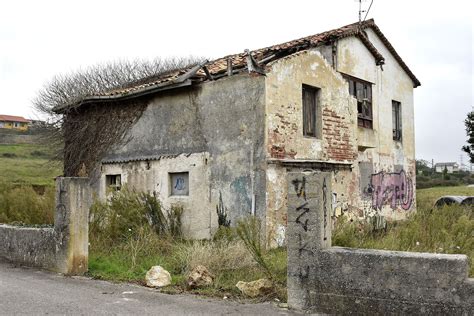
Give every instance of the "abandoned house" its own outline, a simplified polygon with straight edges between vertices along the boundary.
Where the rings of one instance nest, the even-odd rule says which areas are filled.
[[[286,174],[290,171],[319,170],[332,171],[332,186],[333,216],[346,215],[361,218],[377,216],[390,220],[402,219],[415,209],[415,166],[413,89],[421,84],[372,19],[322,33],[264,48],[228,56],[185,69],[178,70],[102,94],[89,96],[72,105],[56,108],[55,111],[64,115],[65,141],[65,176],[87,175],[99,197],[105,198],[108,188],[119,189],[123,184],[139,190],[157,193],[165,207],[177,203],[184,207],[183,230],[189,238],[210,238],[218,227],[217,204],[222,203],[232,224],[240,217],[252,214],[264,220],[268,245],[282,244],[285,238],[287,193]],[[74,132],[82,128],[82,135]]]

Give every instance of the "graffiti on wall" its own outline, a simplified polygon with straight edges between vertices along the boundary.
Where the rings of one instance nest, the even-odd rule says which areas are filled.
[[[371,175],[370,183],[368,191],[372,198],[372,207],[376,210],[381,210],[384,205],[390,205],[391,209],[395,209],[399,206],[404,210],[408,210],[412,206],[414,195],[413,182],[403,169],[399,172],[387,173],[383,171]]]
[[[288,247],[289,255],[288,272],[293,276],[302,284],[307,283],[313,275],[310,272],[313,267],[314,261],[314,257],[319,250],[330,246],[331,234],[330,228],[331,222],[330,212],[331,186],[329,175],[317,174],[301,175],[297,174],[291,176],[291,182],[289,182],[288,217],[289,215],[288,230]]]
[[[311,214],[311,210],[309,206],[309,202],[306,195],[306,179],[304,176],[301,178],[293,179],[292,183],[294,187],[294,190],[298,199],[294,208],[296,214],[296,218],[295,223],[298,224],[297,233],[297,240],[298,258],[300,258],[304,255],[312,256],[313,254],[309,246],[309,240],[307,240],[306,232],[308,231],[308,227],[310,219],[312,218]],[[310,268],[309,265],[302,265],[298,267],[296,274],[300,281],[307,281],[309,277],[309,272]]]

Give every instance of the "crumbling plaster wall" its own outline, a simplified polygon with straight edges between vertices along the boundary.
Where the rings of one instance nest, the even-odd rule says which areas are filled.
[[[217,214],[209,210],[215,210],[215,201],[211,201],[209,160],[210,156],[208,152],[203,153],[183,154],[175,156],[165,157],[155,160],[127,162],[121,163],[107,163],[103,165],[102,170],[101,182],[105,184],[105,174],[121,174],[122,178],[122,185],[133,188],[138,191],[151,193],[155,192],[162,203],[163,207],[168,210],[174,205],[182,206],[184,211],[182,218],[182,227],[184,235],[191,238],[200,239],[209,238],[212,234],[217,226]],[[176,195],[172,195],[170,173],[179,173],[182,172],[189,172],[189,196]],[[107,195],[105,185],[100,188],[102,198]]]
[[[374,58],[358,38],[350,37],[342,39],[337,42],[337,71],[368,81],[372,83],[373,130],[357,127],[358,163],[354,165],[355,174],[361,175],[356,179],[360,192],[356,216],[365,217],[377,214],[382,215],[389,219],[401,219],[406,217],[407,213],[415,209],[415,167],[413,81],[401,67],[378,37],[370,28],[365,31],[369,39],[385,58],[385,64],[381,67],[375,65]],[[394,141],[392,135],[392,100],[401,102],[402,120],[402,142]],[[390,190],[391,184],[398,188],[404,187],[399,193],[395,193]]]
[[[253,212],[264,219],[265,213],[265,175],[264,134],[264,112],[265,90],[264,77],[241,74],[197,86],[159,94],[150,101],[142,116],[124,138],[127,142],[116,145],[103,160],[101,177],[95,179],[95,186],[103,192],[105,187],[104,175],[108,172],[127,174],[123,179],[136,187],[146,191],[158,191],[165,204],[169,204],[177,200],[186,207],[183,219],[189,238],[209,238],[217,227],[216,210],[220,194],[233,224],[239,218]],[[164,188],[167,184],[167,172],[189,171],[191,184],[189,197],[171,198]],[[148,158],[150,162],[150,170],[143,172]],[[140,158],[144,162],[131,162]],[[118,162],[108,166],[107,162]]]
[[[350,166],[357,154],[355,139],[356,127],[356,101],[349,95],[347,81],[338,73],[331,66],[317,49],[294,54],[272,63],[266,77],[266,153],[269,161],[288,160],[296,163],[300,162],[302,170],[308,167],[308,163],[324,162],[334,165],[332,181],[337,198],[335,202],[335,208],[347,207],[355,202],[351,193],[355,188],[353,176],[349,168],[342,170],[335,167],[341,165]],[[286,204],[286,177],[287,169],[284,165],[270,163],[267,168],[267,223],[267,240],[271,246],[280,245],[283,240],[284,232],[287,223]],[[317,127],[321,129],[322,138],[308,137],[303,136],[303,121],[302,88],[303,84],[319,88],[319,111],[316,115],[322,118],[322,123]],[[298,169],[293,166],[292,170]]]

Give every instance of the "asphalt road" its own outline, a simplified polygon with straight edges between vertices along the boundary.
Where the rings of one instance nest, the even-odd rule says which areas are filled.
[[[280,309],[271,303],[251,304],[243,304],[231,301],[206,298],[190,295],[170,295],[160,293],[156,290],[129,284],[117,284],[80,277],[66,277],[53,273],[34,269],[17,267],[5,262],[0,262],[0,315],[48,314],[53,315],[63,314],[74,315],[150,315],[282,315],[292,314],[288,310]]]

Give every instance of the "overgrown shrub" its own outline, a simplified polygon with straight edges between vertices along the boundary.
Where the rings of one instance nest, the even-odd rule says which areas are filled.
[[[261,221],[257,217],[253,216],[249,216],[238,221],[236,228],[237,233],[240,238],[244,243],[253,258],[266,274],[269,279],[274,280],[275,278],[271,270],[269,265],[264,257],[264,253],[265,247],[263,238]]]
[[[364,221],[358,221],[348,222],[343,219],[338,219],[332,238],[332,245],[357,248],[368,248],[407,251],[458,254],[465,254],[469,256],[471,261],[471,267],[470,274],[474,276],[474,211],[471,206],[463,206],[455,205],[438,208],[433,208],[434,199],[423,199],[418,199],[417,212],[411,215],[406,221],[390,222],[386,232],[373,232],[369,224]]]
[[[90,215],[90,232],[91,240],[97,243],[114,244],[130,240],[131,236],[135,236],[139,231],[145,227],[159,236],[164,236],[181,237],[181,225],[182,207],[178,206],[174,206],[169,210],[164,210],[160,202],[155,194],[143,193],[139,193],[123,187],[122,190],[113,193],[106,202],[95,201],[91,208]]]
[[[462,184],[459,180],[453,179],[451,180],[439,178],[429,180],[425,181],[423,179],[419,181],[417,179],[417,181],[416,185],[417,189],[422,189],[434,187],[458,186]]]
[[[47,224],[54,224],[55,196],[55,191],[53,187],[45,187],[44,194],[42,195],[37,194],[31,185],[17,185],[2,183],[0,183],[0,223],[13,223],[30,225]]]
[[[2,156],[6,158],[15,158],[18,156],[14,153],[10,153],[6,152],[8,153],[3,153]]]
[[[219,202],[217,206],[216,205],[216,210],[218,217],[218,226],[221,227],[229,227],[231,223],[231,220],[227,218],[227,213],[228,215],[227,208],[224,206],[222,198],[222,194],[220,192],[219,197]]]

